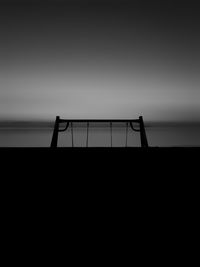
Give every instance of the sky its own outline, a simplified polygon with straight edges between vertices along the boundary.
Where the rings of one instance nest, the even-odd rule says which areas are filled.
[[[56,115],[66,118],[136,118],[142,114],[145,121],[200,121],[200,24],[199,7],[191,1],[149,1],[143,4],[139,1],[116,0],[112,1],[89,0],[59,1],[30,0],[22,1],[0,0],[0,120],[54,120]]]

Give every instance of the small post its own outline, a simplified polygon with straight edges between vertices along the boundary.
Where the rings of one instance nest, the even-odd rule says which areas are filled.
[[[58,116],[56,116],[56,120],[54,125],[54,129],[51,143],[51,148],[55,148],[57,147],[58,137],[59,127],[59,123],[60,117]]]
[[[148,147],[148,143],[147,139],[144,125],[143,118],[142,116],[139,117],[140,129],[140,133],[141,143],[141,147]]]

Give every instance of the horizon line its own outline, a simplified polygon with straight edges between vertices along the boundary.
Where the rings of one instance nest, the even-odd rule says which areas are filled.
[[[0,119],[0,129],[46,129],[53,128],[54,126],[55,120],[34,119],[30,120],[26,119],[24,120],[20,119],[16,119],[10,120]],[[178,127],[185,126],[199,126],[200,128],[200,120],[193,120],[195,121],[187,120],[186,121],[180,120],[144,120],[145,128],[158,127],[171,127],[180,126]],[[79,122],[80,128],[82,124],[86,124],[83,122]],[[116,124],[121,125],[119,124],[123,125],[123,123],[116,122]],[[101,122],[101,127],[103,126]],[[106,123],[103,124],[107,125]]]

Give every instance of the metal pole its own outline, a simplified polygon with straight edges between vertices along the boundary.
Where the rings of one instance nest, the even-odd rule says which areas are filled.
[[[142,116],[139,117],[140,127],[140,133],[141,143],[141,147],[148,147],[148,143],[147,139],[144,125],[143,118]]]
[[[60,117],[58,116],[56,116],[56,120],[55,121],[53,134],[51,144],[51,148],[53,148],[57,147],[58,138],[59,124]]]
[[[111,148],[112,146],[112,122],[110,122],[111,135]]]

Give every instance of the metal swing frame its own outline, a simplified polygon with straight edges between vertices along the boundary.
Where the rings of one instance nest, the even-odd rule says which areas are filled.
[[[137,119],[130,120],[116,119],[66,119],[62,119],[58,116],[56,116],[51,144],[51,148],[56,148],[57,146],[58,140],[58,136],[59,132],[63,132],[67,130],[70,124],[71,124],[72,143],[72,147],[74,147],[73,136],[73,123],[87,123],[87,132],[86,147],[88,147],[88,139],[89,123],[110,123],[111,137],[111,148],[112,146],[112,123],[126,123],[126,148],[127,146],[127,135],[128,125],[130,125],[131,129],[136,132],[139,132],[140,134],[141,147],[147,148],[148,147],[148,143],[144,124],[143,117],[141,116]],[[138,129],[134,128],[133,123],[135,123],[139,124],[139,128]],[[66,124],[64,128],[60,128],[60,124],[64,124],[62,123],[66,123]]]

